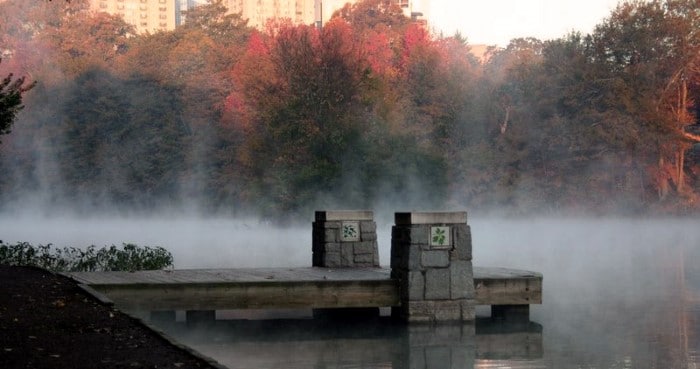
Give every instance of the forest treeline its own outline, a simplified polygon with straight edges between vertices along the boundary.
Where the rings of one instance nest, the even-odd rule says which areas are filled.
[[[286,216],[322,208],[373,208],[388,204],[394,209],[502,209],[513,213],[560,212],[688,213],[700,210],[700,130],[695,129],[700,109],[700,0],[624,1],[589,34],[571,33],[550,41],[519,37],[503,48],[491,47],[484,55],[474,53],[466,35],[439,35],[408,19],[391,0],[366,0],[341,8],[322,29],[280,20],[269,23],[264,30],[252,30],[239,15],[228,15],[220,0],[187,11],[187,22],[173,31],[139,35],[118,16],[89,12],[86,0],[58,1],[6,0],[0,4],[1,73],[22,76],[38,84],[24,95],[25,108],[18,115],[11,133],[0,136],[0,201],[5,204],[33,201],[45,206],[104,207],[145,210],[192,204],[206,211]]]

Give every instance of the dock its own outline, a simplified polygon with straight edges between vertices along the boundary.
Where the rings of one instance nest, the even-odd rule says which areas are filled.
[[[71,278],[105,296],[121,309],[130,311],[268,309],[387,307],[400,306],[399,282],[391,277],[391,268],[340,268],[306,267],[302,268],[262,268],[167,270],[126,272],[83,272],[67,273]],[[542,275],[535,272],[511,269],[475,267],[473,271],[474,279],[475,304],[497,306],[525,306],[542,303]]]
[[[320,314],[331,313],[328,309],[370,309],[391,307],[392,315],[405,321],[419,323],[475,320],[475,305],[490,305],[492,316],[506,317],[510,316],[529,317],[529,305],[542,303],[542,274],[525,270],[473,267],[471,230],[467,223],[467,212],[397,212],[392,230],[390,268],[380,266],[377,239],[377,228],[372,211],[317,211],[312,226],[313,241],[311,267],[291,268],[165,270],[128,272],[89,272],[68,274],[87,290],[110,301],[123,310],[160,312],[187,311],[193,316],[212,317],[215,310],[262,309],[312,309]]]

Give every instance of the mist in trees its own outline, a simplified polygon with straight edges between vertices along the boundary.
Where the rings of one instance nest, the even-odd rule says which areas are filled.
[[[439,36],[404,16],[396,4],[388,0],[367,0],[343,7],[322,29],[283,20],[272,21],[262,30],[250,29],[239,15],[226,15],[221,0],[188,11],[186,24],[173,31],[138,35],[121,18],[87,11],[86,2],[32,2],[8,0],[0,4],[3,61],[0,72],[28,77],[39,84],[24,95],[26,108],[17,117],[15,128],[0,144],[0,202],[16,205],[29,198],[46,206],[92,209],[104,207],[147,211],[169,206],[196,206],[204,212],[251,213],[276,218],[327,207],[366,208],[390,204],[393,208],[443,208],[498,209],[513,213],[546,212],[688,213],[699,210],[700,183],[696,127],[700,92],[700,4],[697,0],[624,1],[589,34],[572,33],[553,40],[515,39],[505,48],[492,47],[485,56],[472,54],[467,35]]]

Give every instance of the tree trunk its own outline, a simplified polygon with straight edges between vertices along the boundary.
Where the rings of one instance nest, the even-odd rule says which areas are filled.
[[[688,109],[688,93],[687,80],[684,75],[680,75],[681,82],[678,88],[677,110],[676,115],[678,127],[683,135],[684,132],[684,126],[690,122],[691,118]],[[677,180],[676,184],[678,193],[681,194],[685,191],[684,163],[686,147],[685,143],[680,143],[676,157],[676,174]]]
[[[665,163],[663,156],[659,157],[657,180],[658,186],[657,191],[658,189],[658,196],[660,200],[665,199],[668,194],[669,190],[669,186],[668,182],[669,180],[666,174]]]
[[[685,189],[684,184],[685,179],[684,176],[684,159],[685,151],[682,144],[678,150],[676,162],[677,180],[677,185],[676,183],[677,190],[679,194],[683,193]]]
[[[501,134],[504,134],[506,132],[508,125],[511,107],[510,106],[506,106],[505,109],[505,116],[502,124],[500,124],[500,130]]]

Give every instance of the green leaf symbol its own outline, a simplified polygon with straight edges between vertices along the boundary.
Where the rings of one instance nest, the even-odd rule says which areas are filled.
[[[435,243],[439,245],[444,245],[446,237],[446,233],[444,229],[438,228],[436,228],[432,239],[434,244]]]
[[[349,238],[354,237],[356,236],[357,232],[353,225],[344,225],[343,228],[343,234],[345,238]]]

